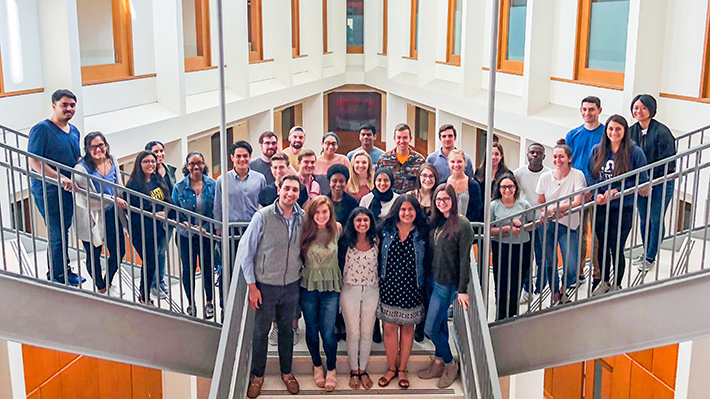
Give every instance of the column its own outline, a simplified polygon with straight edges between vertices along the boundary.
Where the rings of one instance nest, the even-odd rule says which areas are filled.
[[[184,44],[182,20],[182,4],[180,0],[153,2],[153,20],[155,47],[156,90],[159,103],[177,115],[184,115],[186,111],[186,96],[185,83]]]

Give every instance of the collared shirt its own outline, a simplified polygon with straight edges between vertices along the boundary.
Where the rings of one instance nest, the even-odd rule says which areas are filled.
[[[266,185],[266,180],[262,174],[250,170],[243,180],[237,174],[233,168],[227,173],[228,191],[229,222],[249,222],[254,214],[259,209],[258,198],[260,192]],[[214,206],[214,216],[216,220],[222,221],[222,179],[224,175],[217,178]]]
[[[446,181],[451,174],[448,164],[448,158],[443,154],[442,147],[440,149],[432,153],[426,158],[426,162],[433,164],[437,170],[439,177],[439,181],[442,182]],[[464,171],[466,175],[472,178],[474,177],[474,171],[472,161],[468,154],[463,154],[465,155],[466,165]]]
[[[240,241],[236,261],[239,263],[235,265],[235,269],[240,264],[247,284],[255,284],[254,260],[259,243],[263,235],[263,216],[261,212],[256,212],[250,222]],[[297,214],[302,211],[298,205],[294,205],[291,215],[289,219],[285,219],[280,205],[277,201],[275,205],[277,212],[284,220],[288,226],[289,238],[292,237]]]
[[[392,185],[394,193],[403,194],[414,189],[416,185],[416,178],[419,168],[425,161],[422,155],[410,148],[409,156],[403,165],[398,159],[395,148],[381,155],[377,163],[377,168],[386,167],[390,169],[394,176],[394,181]]]
[[[321,194],[321,188],[319,183],[315,179],[311,174],[308,182],[303,175],[299,174],[298,173],[298,177],[301,183],[306,189],[309,199],[312,199],[317,196]]]

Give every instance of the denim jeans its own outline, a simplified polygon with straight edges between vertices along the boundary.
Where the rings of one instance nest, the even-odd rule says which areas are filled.
[[[542,225],[535,229],[534,234],[533,250],[535,257],[535,264],[537,272],[535,293],[540,293],[540,275],[543,269],[542,266],[544,226]],[[535,274],[531,264],[531,270],[529,270],[522,276],[522,291],[529,291],[530,281],[531,274]]]
[[[180,252],[182,264],[182,282],[189,305],[192,305],[195,301],[193,297],[193,289],[195,285],[196,268],[199,258],[200,267],[203,277],[202,281],[206,302],[212,302],[213,298],[213,271],[212,267],[213,247],[213,243],[209,238],[191,234],[190,236],[179,235],[180,245]]]
[[[549,223],[546,230],[545,247],[545,268],[543,273],[538,273],[537,286],[541,287],[548,283],[550,284],[551,292],[555,293],[561,291],[559,277],[557,271],[558,262],[557,249],[558,243],[560,248],[564,270],[563,276],[564,282],[564,288],[569,288],[575,283],[578,276],[579,248],[579,237],[578,230],[574,230],[562,224],[556,223]],[[540,275],[544,274],[544,278]]]
[[[649,197],[638,196],[638,210],[640,221],[642,242],[644,243],[646,260],[655,261],[658,251],[660,242],[665,234],[665,227],[664,225],[665,213],[672,199],[674,192],[675,181],[669,181],[664,185],[658,185],[653,187]],[[650,203],[650,211],[648,231],[647,230],[647,213],[649,209],[649,201]]]
[[[458,287],[454,286],[446,286],[433,282],[433,289],[429,304],[425,326],[425,333],[435,345],[435,358],[443,360],[445,364],[450,364],[453,360],[453,356],[450,349],[448,339],[448,321],[447,310],[458,296]]]
[[[42,190],[31,190],[35,203],[47,226],[49,237],[49,250],[47,251],[48,263],[51,267],[47,273],[48,280],[52,280],[63,283],[65,282],[64,273],[64,267],[69,265],[68,250],[68,232],[72,223],[73,213],[73,201],[71,193],[57,188],[47,186],[45,191],[47,199],[46,208],[44,196]],[[61,191],[62,201],[60,208],[59,195]]]
[[[155,232],[147,221],[142,232],[140,227],[134,224],[131,233],[131,242],[137,254],[142,259],[142,267],[139,289],[140,295],[147,301],[151,298],[150,288],[155,280],[156,268],[157,262],[155,241],[160,242],[161,239],[164,239],[165,231],[159,227]],[[145,240],[145,245],[142,244]]]
[[[312,358],[313,366],[318,367],[323,366],[320,354],[319,335],[323,340],[323,346],[326,357],[326,365],[328,371],[335,369],[337,360],[337,342],[334,331],[335,327],[335,321],[338,309],[340,293],[333,291],[311,291],[301,288],[300,293],[300,306],[303,314],[306,327],[306,343]]]
[[[119,267],[119,263],[126,253],[125,237],[123,231],[120,221],[116,218],[115,207],[111,206],[104,212],[105,230],[106,237],[105,242],[105,247],[108,251],[109,255],[107,263],[107,279],[103,278],[101,264],[102,246],[94,247],[91,242],[82,241],[86,252],[86,266],[89,274],[93,279],[97,288],[102,290],[112,283],[113,278]]]
[[[165,281],[166,259],[167,253],[167,249],[169,245],[173,235],[174,227],[168,225],[168,231],[164,237],[158,243],[158,247],[157,251],[158,257],[158,279],[153,281],[151,288],[157,288]]]

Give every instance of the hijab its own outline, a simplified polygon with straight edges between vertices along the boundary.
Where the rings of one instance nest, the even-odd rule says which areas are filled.
[[[390,181],[390,187],[386,192],[382,193],[377,189],[376,185],[372,188],[373,199],[369,207],[369,208],[373,213],[376,219],[380,217],[380,215],[382,208],[382,202],[388,202],[392,200],[394,195],[393,188],[394,178],[393,174],[389,168],[385,167],[381,167],[375,172],[373,181],[376,181],[378,176],[384,173],[389,177]]]

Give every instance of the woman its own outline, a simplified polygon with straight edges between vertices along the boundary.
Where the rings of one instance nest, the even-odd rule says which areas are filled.
[[[335,133],[329,132],[322,137],[322,153],[317,159],[315,165],[314,175],[326,175],[329,167],[334,164],[341,164],[348,168],[350,165],[348,158],[344,155],[336,153],[339,145],[339,138]]]
[[[447,184],[451,185],[454,189],[456,194],[457,208],[461,214],[466,216],[471,221],[483,221],[481,217],[482,213],[481,189],[477,181],[465,174],[466,162],[464,151],[458,149],[450,150],[448,157],[448,163],[451,174],[447,180]],[[497,152],[495,146],[493,152]]]
[[[413,196],[404,194],[396,199],[389,214],[382,225],[380,236],[381,247],[380,254],[381,259],[380,282],[380,300],[377,311],[377,316],[384,324],[384,342],[388,365],[388,370],[378,381],[379,386],[386,387],[394,377],[398,377],[398,383],[401,388],[408,388],[410,384],[407,375],[407,365],[413,344],[415,325],[423,319],[424,311],[423,300],[424,274],[424,264],[427,253],[428,226],[418,201]]]
[[[486,173],[485,168],[486,161],[485,157],[475,172],[474,177],[479,184],[481,195],[481,203],[484,202],[483,196],[485,191],[486,184],[494,184],[503,174],[512,172],[507,167],[505,163],[503,147],[500,143],[494,142],[492,145],[491,161],[492,165],[492,173],[490,182],[486,181],[485,174]],[[483,207],[481,208],[480,220],[483,221]]]
[[[346,191],[359,201],[374,188],[373,164],[370,157],[365,150],[358,150],[353,156],[349,169],[350,175],[347,186]]]
[[[197,315],[194,295],[195,277],[198,259],[202,276],[202,283],[205,294],[205,300],[204,315],[206,320],[214,318],[212,261],[214,248],[210,236],[214,234],[215,228],[207,219],[198,219],[179,211],[178,221],[184,224],[187,229],[179,231],[179,245],[182,264],[182,282],[188,302],[187,313],[193,317]],[[208,168],[205,164],[203,155],[199,152],[195,151],[189,153],[182,171],[185,178],[175,185],[172,194],[173,203],[182,208],[210,219],[214,218],[213,211],[216,183],[208,174]]]
[[[353,210],[358,207],[359,201],[345,191],[347,182],[350,176],[348,168],[343,165],[335,164],[328,169],[327,176],[330,188],[330,192],[327,196],[332,200],[335,211],[336,219],[341,225],[345,223]]]
[[[490,211],[492,221],[499,221],[491,227],[492,243],[492,262],[498,307],[496,321],[517,315],[520,288],[521,284],[520,277],[530,269],[531,261],[531,244],[530,237],[523,225],[534,219],[534,213],[522,213],[526,210],[532,208],[529,202],[519,197],[520,193],[518,182],[512,173],[507,173],[502,175],[494,186],[493,200]]]
[[[575,285],[578,274],[580,211],[574,211],[571,215],[563,216],[569,210],[580,206],[583,202],[583,193],[571,198],[549,205],[542,210],[542,219],[545,238],[544,272],[538,273],[536,286],[540,287],[549,281],[554,303],[565,303],[569,301],[565,290]],[[565,144],[565,139],[560,139],[553,150],[553,162],[555,169],[541,174],[536,189],[538,196],[538,204],[543,204],[549,201],[553,201],[580,191],[586,188],[586,180],[583,172],[572,167],[572,149]],[[557,250],[558,243],[560,248],[561,256],[564,265],[563,282],[563,287],[560,287],[557,266],[558,261]]]
[[[593,280],[594,295],[606,293],[612,288],[610,281],[610,271],[613,262],[615,267],[615,286],[620,288],[625,270],[625,255],[622,251],[632,227],[634,208],[634,196],[629,196],[613,199],[614,195],[623,189],[628,190],[636,185],[637,176],[631,176],[622,181],[604,185],[593,192],[596,205],[595,234],[599,244],[597,258],[602,268],[601,280]],[[643,151],[631,139],[626,119],[619,115],[611,115],[605,125],[605,133],[600,144],[593,147],[589,165],[587,184],[591,186],[610,179],[646,165],[647,161]],[[648,173],[644,171],[638,174],[638,183],[642,184],[648,182]]]
[[[438,388],[447,388],[456,380],[458,368],[450,349],[449,342],[447,310],[456,299],[465,311],[469,305],[467,290],[470,277],[470,254],[473,243],[473,230],[469,221],[466,217],[459,214],[455,190],[450,184],[438,186],[434,193],[435,205],[432,211],[429,245],[432,253],[432,264],[433,288],[428,307],[425,328],[425,332],[435,345],[435,359],[427,368],[419,372],[418,376],[423,379],[440,378],[437,384]]]
[[[137,155],[134,168],[126,187],[154,198],[156,203],[154,208],[152,202],[134,195],[129,195],[128,202],[132,208],[137,208],[147,212],[154,213],[158,218],[144,217],[143,213],[137,210],[131,209],[130,214],[130,229],[131,242],[142,262],[139,301],[143,303],[153,304],[150,295],[152,290],[143,287],[150,287],[154,281],[157,262],[156,244],[165,239],[166,232],[164,226],[164,217],[174,218],[174,209],[167,214],[161,202],[172,203],[171,199],[168,193],[167,185],[161,176],[156,172],[157,158],[151,151],[142,151]],[[124,193],[124,197],[129,194]]]
[[[373,213],[376,219],[383,220],[388,214],[392,206],[399,195],[392,190],[392,184],[394,180],[392,172],[387,167],[381,167],[375,173],[375,186],[372,191],[363,197],[360,201],[359,206],[370,209]]]
[[[438,173],[434,165],[430,163],[425,163],[420,166],[418,171],[415,189],[406,193],[413,196],[419,201],[419,202],[426,216],[430,216],[433,203],[433,193],[439,181]]]
[[[86,251],[86,266],[99,293],[106,293],[108,288],[112,295],[120,296],[119,288],[111,283],[126,250],[123,226],[127,225],[126,211],[127,205],[126,201],[119,197],[114,186],[104,184],[100,181],[106,181],[122,187],[123,183],[117,161],[110,155],[109,146],[104,135],[100,132],[91,132],[84,138],[84,155],[74,169],[92,176],[91,181],[79,173],[74,175],[75,182],[80,191],[75,194],[76,205],[75,209],[76,219],[75,230]],[[108,252],[108,273],[105,279],[102,274],[101,255],[104,250]]]
[[[668,127],[654,119],[657,107],[655,98],[647,94],[635,96],[632,102],[631,111],[637,122],[629,129],[631,138],[643,151],[649,164],[674,156],[677,150],[674,137]],[[668,180],[663,184],[659,184],[653,187],[649,197],[639,196],[638,201],[638,208],[641,225],[641,236],[645,250],[644,254],[635,259],[634,262],[641,271],[648,271],[654,266],[660,242],[665,234],[664,227],[665,213],[673,197],[675,184],[675,180]],[[654,168],[650,176],[651,180],[657,179],[665,175],[674,173],[676,169],[676,162],[671,162],[666,166],[659,166]],[[646,215],[650,210],[650,218]],[[649,220],[647,229],[647,217]]]
[[[306,325],[306,343],[312,359],[314,380],[317,386],[331,393],[336,385],[337,340],[335,336],[335,321],[338,310],[339,300],[342,283],[342,275],[338,262],[338,238],[341,232],[341,225],[336,221],[332,202],[325,196],[317,196],[306,205],[306,217],[301,238],[301,256],[304,261],[299,302]],[[326,357],[327,373],[324,372],[320,353],[319,332],[323,342],[323,346]]]
[[[159,141],[151,141],[145,145],[145,150],[153,152],[157,159],[158,163],[156,167],[156,172],[165,182],[167,189],[166,195],[171,196],[173,188],[176,182],[176,168],[168,163],[164,162],[165,156],[165,147],[163,143]],[[169,227],[164,241],[158,241],[158,259],[159,279],[153,282],[151,288],[153,291],[153,295],[158,295],[162,298],[167,298],[168,292],[168,288],[165,282],[166,253],[168,244],[172,237],[172,227]]]
[[[373,386],[373,382],[366,371],[371,350],[373,333],[379,296],[378,256],[379,252],[375,218],[371,211],[365,208],[359,207],[354,209],[347,221],[343,234],[339,241],[338,253],[340,266],[343,271],[343,285],[340,296],[340,304],[345,322],[347,337],[348,358],[351,370],[349,383],[350,389],[357,389],[359,385],[368,390]]]

